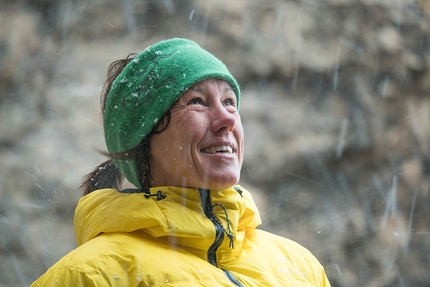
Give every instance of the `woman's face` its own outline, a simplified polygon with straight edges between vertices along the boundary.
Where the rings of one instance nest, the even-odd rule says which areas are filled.
[[[151,146],[150,166],[153,186],[164,186],[169,185],[173,186],[194,187],[213,189],[219,189],[226,188],[238,183],[243,159],[244,136],[240,116],[237,109],[236,95],[228,83],[222,80],[214,79],[209,79],[197,83],[185,92],[170,109],[171,117],[167,128],[159,134],[152,135]]]

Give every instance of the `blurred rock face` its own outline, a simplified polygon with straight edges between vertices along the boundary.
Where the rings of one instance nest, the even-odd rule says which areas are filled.
[[[430,127],[430,5],[425,1],[350,1],[336,0],[314,1],[218,1],[208,4],[203,1],[148,1],[140,3],[133,1],[38,1],[0,2],[0,162],[0,272],[5,286],[27,285],[74,246],[72,219],[79,193],[80,178],[104,159],[95,150],[104,150],[98,99],[109,63],[168,37],[185,37],[193,39],[224,61],[239,81],[243,90],[241,110],[246,136],[246,154],[241,183],[253,191],[258,201],[265,228],[295,240],[309,248],[322,262],[334,286],[426,286],[430,284],[428,272],[429,229]]]

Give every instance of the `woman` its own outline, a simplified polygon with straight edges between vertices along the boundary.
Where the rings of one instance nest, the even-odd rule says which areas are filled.
[[[238,184],[243,158],[244,135],[239,114],[240,90],[238,84],[222,62],[190,40],[176,38],[157,43],[142,52],[111,64],[102,94],[105,138],[111,160],[104,162],[85,178],[82,187],[85,196],[78,202],[74,222],[78,247],[50,268],[33,286],[329,286],[323,268],[310,252],[295,242],[255,228],[261,223],[258,211],[249,192]],[[124,176],[135,188],[121,189]]]

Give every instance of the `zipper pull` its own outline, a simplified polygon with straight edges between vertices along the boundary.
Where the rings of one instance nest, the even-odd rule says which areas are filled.
[[[229,239],[230,241],[229,248],[235,249],[234,248],[234,236],[231,230],[230,226],[230,222],[226,208],[221,204],[219,203],[215,203],[217,204],[212,205],[212,213],[214,216],[215,220],[217,220],[220,225],[221,225],[223,230]],[[222,224],[216,217],[213,211],[213,210],[215,206],[220,206],[223,210],[225,214],[227,223],[227,231]]]

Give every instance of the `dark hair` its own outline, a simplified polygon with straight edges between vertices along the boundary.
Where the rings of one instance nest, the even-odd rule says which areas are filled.
[[[82,192],[84,196],[96,190],[104,188],[112,188],[119,189],[124,180],[124,176],[120,170],[115,165],[112,160],[114,159],[123,160],[129,160],[134,159],[139,180],[144,190],[151,188],[150,169],[149,159],[150,151],[150,144],[151,136],[161,132],[166,129],[170,121],[170,110],[163,117],[158,125],[153,129],[151,133],[147,136],[135,147],[129,150],[116,153],[111,153],[100,151],[100,153],[111,158],[97,166],[94,170],[83,177],[82,182],[79,188]],[[107,72],[107,78],[103,86],[101,96],[101,109],[103,115],[108,95],[113,82],[131,60],[138,55],[135,53],[127,55],[127,58],[114,61],[109,66]]]

